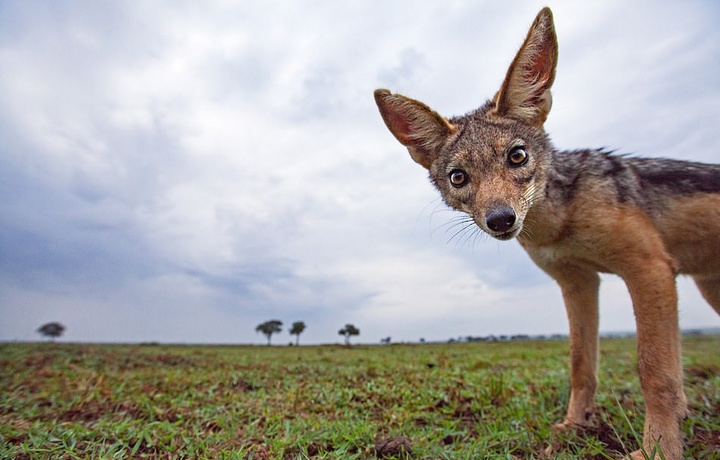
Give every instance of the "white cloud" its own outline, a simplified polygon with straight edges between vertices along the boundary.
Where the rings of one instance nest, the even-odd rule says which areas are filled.
[[[336,329],[353,320],[369,341],[385,335],[442,339],[467,334],[562,331],[566,326],[558,290],[513,243],[500,243],[463,233],[452,240],[451,213],[445,213],[424,172],[386,130],[372,101],[372,90],[381,86],[419,98],[448,116],[472,110],[493,94],[541,2],[529,1],[512,6],[460,1],[442,4],[369,2],[297,2],[279,9],[263,2],[145,3],[102,3],[90,6],[64,2],[34,4],[6,3],[0,9],[0,66],[11,71],[0,74],[0,245],[3,298],[0,338],[26,337],[41,319],[68,321],[73,339],[232,341],[264,341],[253,333],[255,324],[270,317],[308,322],[307,341],[338,341]],[[718,38],[708,3],[632,4],[613,1],[600,3],[559,2],[554,8],[561,49],[554,108],[547,128],[560,147],[610,146],[637,153],[720,161],[712,149],[720,114]],[[612,329],[628,320],[609,301],[603,325]],[[612,281],[602,294],[621,300],[622,286]],[[708,318],[687,312],[684,324],[697,325]]]

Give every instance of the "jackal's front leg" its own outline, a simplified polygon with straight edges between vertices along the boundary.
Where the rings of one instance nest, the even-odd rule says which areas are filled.
[[[682,460],[683,447],[681,429],[681,423],[687,411],[683,385],[680,336],[679,332],[675,275],[671,262],[662,258],[651,260],[639,260],[634,269],[622,275],[631,294],[637,326],[638,368],[646,409],[643,439],[643,447],[648,455],[652,456],[652,451],[661,447],[665,460]],[[642,452],[633,452],[633,458],[643,458]]]
[[[557,425],[556,430],[568,427],[582,427],[591,425],[596,408],[594,400],[597,383],[598,351],[598,295],[600,280],[596,272],[580,267],[567,265],[550,272],[561,287],[569,321],[571,370],[570,378],[571,392],[566,418],[562,424]]]

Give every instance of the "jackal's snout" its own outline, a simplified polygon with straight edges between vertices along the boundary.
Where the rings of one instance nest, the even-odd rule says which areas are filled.
[[[516,237],[521,231],[523,226],[522,223],[523,218],[522,209],[520,215],[516,212],[515,208],[509,204],[505,203],[492,204],[485,212],[475,214],[474,219],[478,227],[494,238],[505,241]]]
[[[502,234],[511,230],[516,222],[516,214],[512,207],[505,205],[496,205],[489,210],[485,215],[485,222],[487,226],[491,231]]]

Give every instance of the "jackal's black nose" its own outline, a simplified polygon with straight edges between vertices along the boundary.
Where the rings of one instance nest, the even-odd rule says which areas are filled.
[[[487,227],[494,232],[506,232],[513,226],[516,220],[516,216],[514,211],[511,207],[503,205],[493,208],[486,214],[485,219]]]

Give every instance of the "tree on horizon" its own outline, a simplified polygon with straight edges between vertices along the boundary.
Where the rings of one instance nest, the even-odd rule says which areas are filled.
[[[346,324],[344,328],[343,328],[338,331],[339,335],[345,336],[345,344],[350,347],[350,336],[357,336],[360,334],[360,330],[351,324]]]
[[[54,342],[56,338],[61,336],[65,330],[65,326],[58,322],[52,322],[44,324],[39,328],[35,331],[46,337],[50,338],[50,340]]]
[[[275,333],[281,332],[283,323],[279,320],[270,320],[260,324],[255,328],[256,332],[261,332],[266,336],[268,341],[267,346],[271,345],[271,336]]]
[[[302,321],[297,321],[292,324],[290,331],[289,330],[290,335],[296,335],[296,345],[300,346],[299,345],[299,337],[306,328],[306,324]]]

